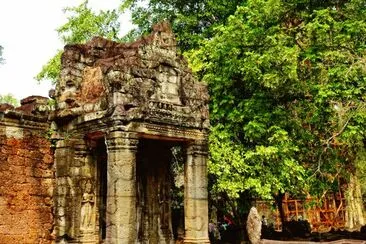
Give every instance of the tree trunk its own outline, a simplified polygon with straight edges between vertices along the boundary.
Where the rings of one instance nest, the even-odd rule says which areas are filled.
[[[274,197],[280,214],[280,219],[283,227],[285,221],[285,217],[283,209],[282,201],[284,196],[284,193],[277,192],[279,193]]]
[[[346,200],[346,213],[345,215],[346,219],[346,223],[345,225],[347,229],[351,231],[358,230],[364,225],[365,225],[364,213],[360,182],[355,174],[351,174],[349,183],[347,187],[347,190],[345,194]]]

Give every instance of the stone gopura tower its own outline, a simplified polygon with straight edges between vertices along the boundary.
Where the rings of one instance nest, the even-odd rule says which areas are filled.
[[[53,138],[55,142],[55,150],[54,231],[57,243],[174,243],[171,216],[170,175],[171,146],[180,146],[185,153],[184,182],[184,243],[209,243],[208,234],[207,177],[206,173],[208,118],[208,98],[206,85],[196,81],[183,58],[176,51],[176,43],[172,32],[168,24],[162,23],[154,27],[152,34],[133,43],[124,44],[96,38],[83,45],[66,45],[62,59],[62,69],[59,83],[53,95],[57,103],[56,108],[51,115]]]

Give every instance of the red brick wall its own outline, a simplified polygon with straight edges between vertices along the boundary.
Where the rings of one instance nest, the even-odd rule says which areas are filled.
[[[22,136],[17,139],[13,137],[9,138],[0,133],[0,244],[47,243],[51,243],[53,239],[52,233],[53,229],[53,213],[52,215],[53,202],[52,198],[54,182],[53,159],[49,141],[42,135],[34,136],[35,133],[28,133],[29,135]]]

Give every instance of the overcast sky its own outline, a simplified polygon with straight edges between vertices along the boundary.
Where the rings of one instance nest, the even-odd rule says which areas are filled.
[[[74,6],[80,4],[83,0],[2,0],[0,4],[0,45],[4,47],[3,54],[3,58],[5,58],[5,64],[0,65],[0,95],[11,93],[19,99],[23,98],[30,95],[37,95],[48,96],[48,90],[52,88],[51,82],[42,82],[40,85],[34,78],[48,60],[55,55],[57,49],[63,48],[55,29],[66,22],[66,17],[62,10],[65,6]],[[117,7],[121,0],[89,0],[90,5],[94,10],[105,9],[111,9]],[[124,16],[121,20],[121,25],[127,32],[132,26],[128,16]]]

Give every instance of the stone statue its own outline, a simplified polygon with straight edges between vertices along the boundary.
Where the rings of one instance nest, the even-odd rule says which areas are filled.
[[[256,208],[254,207],[253,206],[250,210],[247,221],[247,231],[249,239],[252,244],[257,244],[261,243],[260,240],[261,236],[261,232],[262,224],[261,219]]]
[[[81,214],[81,230],[93,230],[94,222],[95,222],[93,218],[93,213],[95,198],[93,191],[92,186],[91,180],[87,180],[85,183],[85,188],[82,199]]]

